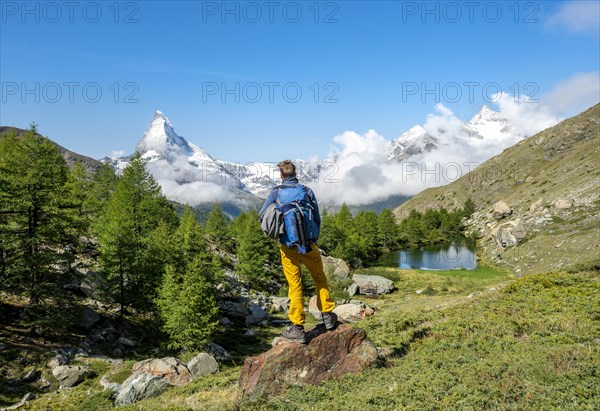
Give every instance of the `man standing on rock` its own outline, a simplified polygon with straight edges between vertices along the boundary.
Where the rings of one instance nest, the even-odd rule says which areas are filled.
[[[333,311],[335,304],[331,298],[319,250],[315,244],[320,226],[320,216],[317,201],[312,190],[298,182],[295,165],[288,159],[278,164],[282,181],[281,185],[275,187],[268,196],[260,212],[261,219],[269,207],[274,204],[283,215],[284,227],[283,233],[278,236],[280,244],[280,252],[284,275],[288,283],[288,296],[290,303],[288,316],[292,324],[283,331],[282,335],[287,340],[306,344],[306,336],[304,328],[305,316],[302,287],[301,263],[307,267],[315,283],[318,307],[322,314],[323,323],[328,331],[336,327],[337,321],[337,315]]]

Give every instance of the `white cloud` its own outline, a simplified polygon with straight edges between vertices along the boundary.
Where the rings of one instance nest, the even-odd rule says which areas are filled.
[[[582,34],[590,34],[598,37],[600,30],[600,3],[596,0],[585,0],[581,1],[568,1],[552,15],[546,20],[546,26],[555,29],[565,29],[571,33]]]
[[[111,159],[115,160],[125,155],[125,151],[123,150],[113,150],[109,156]]]
[[[560,82],[549,92],[541,97],[540,100],[547,104],[556,112],[566,116],[572,116],[596,104],[600,101],[600,74],[597,72],[587,72],[585,73],[578,73],[567,79]]]
[[[361,135],[351,131],[347,131],[333,138],[334,145],[330,153],[330,159],[334,162],[336,170],[334,175],[328,174],[329,181],[321,177],[318,183],[311,185],[321,202],[327,205],[339,205],[344,202],[356,205],[366,204],[384,200],[390,196],[403,195],[412,196],[430,187],[445,185],[455,180],[482,163],[523,139],[555,124],[559,121],[548,108],[538,103],[525,102],[526,98],[522,96],[517,103],[508,94],[494,96],[502,116],[510,120],[513,126],[509,132],[490,132],[482,138],[467,133],[463,122],[448,108],[440,104],[435,107],[436,112],[428,115],[422,127],[429,136],[437,140],[438,148],[412,156],[406,161],[390,161],[386,160],[388,141],[372,129]]]

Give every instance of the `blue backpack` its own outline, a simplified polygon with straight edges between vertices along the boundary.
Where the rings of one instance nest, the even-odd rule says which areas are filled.
[[[285,245],[289,247],[296,246],[300,254],[304,254],[311,251],[311,244],[315,243],[319,236],[319,227],[315,220],[314,210],[308,197],[308,191],[305,185],[299,184],[293,185],[280,185],[274,188],[278,189],[276,203],[277,207],[283,215],[283,220],[285,228],[285,235],[280,238]]]

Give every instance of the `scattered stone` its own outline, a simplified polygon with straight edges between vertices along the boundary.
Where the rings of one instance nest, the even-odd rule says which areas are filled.
[[[0,343],[0,351],[4,350],[6,346],[4,343]]]
[[[258,304],[251,304],[248,306],[248,310],[251,314],[245,318],[245,323],[251,325],[255,325],[266,319],[267,315],[266,311]]]
[[[210,342],[206,345],[206,351],[213,356],[216,360],[221,361],[231,361],[232,357],[230,353],[221,346],[217,344]]]
[[[337,305],[333,310],[338,316],[339,321],[346,323],[356,322],[362,320],[366,317],[374,315],[374,310],[370,307],[363,303],[360,304],[347,304]]]
[[[346,262],[342,259],[336,258],[329,256],[322,256],[323,268],[326,274],[332,275],[337,278],[342,279],[348,278],[350,274],[350,270]]]
[[[317,297],[318,296],[314,295],[309,299],[308,309],[309,313],[318,321],[322,321],[322,314],[318,307],[317,302]]]
[[[336,330],[327,332],[323,326],[318,326],[307,332],[307,344],[292,343],[282,339],[278,341],[274,348],[256,357],[247,358],[244,364],[239,381],[244,395],[254,398],[279,394],[289,385],[303,386],[309,384],[318,384],[325,380],[336,379],[348,373],[356,374],[376,363],[378,357],[377,350],[373,343],[368,339],[365,331],[360,329],[354,329],[344,325],[339,325]]]
[[[191,373],[193,378],[196,379],[208,375],[219,372],[219,366],[217,362],[214,357],[207,353],[201,353],[194,358],[186,365]]]
[[[161,377],[170,384],[175,385],[183,385],[189,382],[193,378],[187,367],[174,357],[166,357],[159,359],[149,359],[138,362],[132,366],[133,374],[144,374],[157,375]],[[125,386],[125,381],[122,385]]]
[[[88,271],[86,274],[85,279],[83,279],[80,285],[80,289],[86,296],[95,300],[103,300],[103,296],[101,291],[103,287],[101,278],[99,274],[93,271]]]
[[[228,317],[244,319],[251,314],[247,310],[241,303],[231,301],[226,301],[222,303],[221,302],[220,307],[221,311]]]
[[[424,290],[422,289],[418,290],[416,290],[415,293],[418,294],[422,294]]]
[[[233,324],[227,317],[222,317],[220,320],[220,324],[224,326],[229,326]]]
[[[66,356],[62,354],[58,354],[50,360],[49,361],[47,365],[51,370],[59,366],[60,366],[64,365],[68,363],[68,360]]]
[[[371,295],[375,294],[377,295],[391,293],[395,288],[393,281],[390,280],[381,276],[369,275],[354,274],[353,277],[354,282],[358,285],[359,293],[365,295]]]
[[[562,199],[558,199],[554,204],[554,208],[559,209],[567,209],[572,207],[573,206],[573,202],[572,200]]]
[[[358,284],[354,283],[351,284],[351,285],[347,287],[347,290],[346,290],[349,296],[351,297],[357,294],[359,290],[359,288]]]
[[[524,221],[521,217],[517,219],[500,224],[491,231],[492,236],[497,245],[505,249],[509,247],[517,245],[526,235]]]
[[[129,377],[123,384],[115,400],[115,405],[126,405],[134,403],[141,400],[157,396],[163,393],[168,388],[172,385],[158,375],[144,374],[135,374]]]
[[[52,369],[52,373],[59,382],[60,386],[68,388],[76,385],[88,378],[94,376],[93,372],[84,367],[78,366],[61,365]]]
[[[16,410],[23,406],[28,404],[28,401],[35,398],[35,395],[32,393],[27,393],[22,397],[21,401],[11,406],[0,409],[3,411],[9,411]]]
[[[246,330],[243,335],[245,337],[253,338],[257,336],[258,335],[258,331],[255,329],[248,329],[250,330]]]
[[[117,357],[121,357],[123,356],[123,352],[122,349],[118,348],[115,348],[113,351],[113,356]]]
[[[289,301],[288,297],[271,297],[272,304],[271,306],[271,310],[273,313],[284,312],[288,310],[289,308]]]
[[[130,339],[121,336],[117,341],[117,345],[123,346],[126,347],[134,347],[136,346],[136,342]]]
[[[498,220],[511,215],[514,211],[509,207],[507,203],[503,201],[497,201],[493,206],[492,210],[494,219]]]
[[[531,204],[529,209],[530,213],[534,213],[536,212],[544,209],[544,200],[542,197],[535,202]]]
[[[99,383],[104,389],[105,390],[109,389],[116,393],[118,393],[121,389],[121,384],[116,383],[112,383],[108,381],[108,376],[104,375],[101,379]]]
[[[24,383],[29,383],[33,382],[37,379],[38,375],[38,373],[36,369],[34,368],[25,374],[20,380]]]

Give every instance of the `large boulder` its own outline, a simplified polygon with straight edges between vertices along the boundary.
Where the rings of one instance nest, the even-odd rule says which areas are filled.
[[[513,211],[509,205],[506,202],[502,201],[498,201],[493,205],[492,210],[493,215],[494,219],[498,220],[511,215]]]
[[[214,357],[207,353],[201,353],[188,362],[187,367],[191,373],[194,378],[198,378],[215,373],[219,372],[219,366],[217,362]]]
[[[358,304],[354,304],[349,304],[337,305],[333,311],[338,315],[339,321],[346,323],[350,323],[360,321],[369,316],[371,316],[374,314],[374,310],[370,307],[363,303]]]
[[[342,279],[348,278],[350,274],[350,270],[346,262],[342,259],[336,258],[329,256],[322,256],[323,268],[326,274],[332,275],[337,278]]]
[[[491,234],[496,244],[503,249],[515,246],[521,241],[522,241],[526,234],[524,223],[522,218],[518,218],[498,225],[491,230]]]
[[[309,313],[318,321],[322,321],[322,314],[317,305],[317,296],[313,295],[310,299],[309,301],[308,308]]]
[[[116,405],[125,405],[148,398],[159,395],[169,387],[175,385],[180,386],[192,381],[192,375],[186,366],[173,357],[167,357],[160,359],[147,359],[134,364],[132,368],[133,372],[123,383],[115,401]]]
[[[89,329],[93,327],[96,323],[100,321],[100,316],[91,308],[87,306],[81,306],[78,310],[78,324],[85,329]]]
[[[127,405],[145,399],[157,396],[163,393],[171,385],[161,377],[157,375],[145,374],[133,374],[123,383],[122,387],[117,396],[115,401],[115,405]]]
[[[226,301],[220,304],[220,308],[224,315],[229,318],[233,318],[244,319],[251,314],[241,303],[232,301]]]
[[[57,380],[58,380],[61,387],[72,387],[82,382],[87,378],[94,376],[94,373],[86,368],[78,366],[61,365],[52,369],[52,373]]]
[[[250,313],[245,319],[246,324],[251,325],[255,325],[259,323],[267,318],[267,314],[265,310],[261,306],[257,304],[249,304],[248,309]]]
[[[256,357],[247,358],[244,364],[239,381],[244,395],[254,398],[266,395],[276,395],[282,392],[289,385],[303,386],[309,384],[318,384],[326,380],[337,379],[348,373],[355,374],[375,364],[378,357],[376,346],[368,339],[365,330],[351,328],[345,325],[338,326],[335,331],[328,331],[321,325],[307,332],[308,344],[299,344],[280,339],[272,349]]]
[[[375,295],[391,293],[395,288],[393,281],[380,276],[371,275],[353,274],[353,280],[358,286],[358,290],[359,294],[366,295]]]
[[[271,297],[271,311],[274,313],[282,312],[286,312],[289,308],[289,298],[287,297]]]

